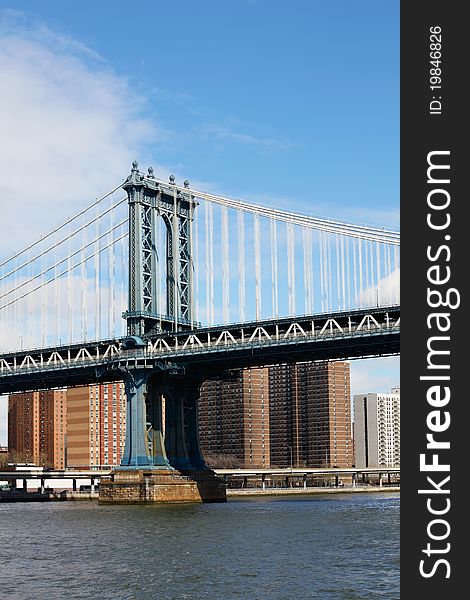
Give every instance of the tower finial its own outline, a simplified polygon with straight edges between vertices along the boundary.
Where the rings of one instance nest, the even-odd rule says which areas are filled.
[[[138,163],[135,159],[132,163],[132,171],[138,171]]]

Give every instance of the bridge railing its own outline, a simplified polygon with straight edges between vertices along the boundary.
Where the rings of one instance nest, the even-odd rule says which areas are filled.
[[[104,344],[100,342],[92,343],[83,346],[67,347],[33,351],[0,356],[0,377],[7,377],[14,374],[79,368],[110,364],[128,360],[142,360],[160,358],[169,358],[193,354],[213,353],[230,350],[309,343],[322,340],[372,336],[376,334],[400,332],[400,319],[396,309],[392,316],[386,311],[381,316],[382,322],[377,315],[365,313],[355,323],[351,318],[343,319],[333,317],[322,319],[305,318],[278,323],[273,321],[246,326],[212,328],[208,330],[162,335],[148,341],[147,346],[140,351],[123,349],[119,342],[115,341]]]

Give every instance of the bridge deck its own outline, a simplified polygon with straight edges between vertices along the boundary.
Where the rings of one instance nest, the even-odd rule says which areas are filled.
[[[119,339],[18,352],[0,355],[0,394],[56,387],[66,387],[122,379],[122,368],[135,367],[159,369],[187,373],[194,369],[209,376],[229,369],[310,360],[335,360],[399,354],[400,310],[398,305],[335,313],[220,326],[173,333],[163,333],[148,339],[144,348],[128,350],[123,349]]]

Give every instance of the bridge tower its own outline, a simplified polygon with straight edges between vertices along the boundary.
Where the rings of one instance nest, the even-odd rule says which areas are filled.
[[[147,177],[138,170],[138,163],[134,162],[129,176],[123,186],[128,195],[129,215],[129,290],[128,311],[123,314],[127,321],[128,335],[143,337],[165,331],[192,327],[192,275],[191,252],[191,228],[197,203],[192,195],[185,191],[190,183],[185,180],[183,189],[177,188],[173,174],[168,185],[161,184],[155,180],[153,168],[149,167]],[[162,261],[158,254],[159,243],[158,236],[160,219],[164,222],[166,255]],[[161,306],[160,289],[166,289],[166,306]],[[159,281],[160,262],[164,263],[164,281]]]
[[[166,331],[176,331],[193,328],[192,315],[191,228],[197,204],[188,190],[189,184],[186,180],[182,189],[176,187],[174,175],[168,184],[157,183],[151,166],[146,176],[139,171],[138,163],[134,161],[130,175],[122,186],[127,191],[129,210],[129,286],[128,309],[123,315],[127,322],[127,338],[121,342],[127,356],[118,367],[124,381],[127,399],[125,448],[120,467],[113,472],[110,481],[103,481],[100,487],[100,503],[176,502],[187,501],[226,501],[225,485],[205,464],[200,451],[197,421],[197,404],[204,375],[146,355],[147,339]],[[163,262],[157,251],[165,247]],[[166,290],[166,301],[162,301],[162,289]]]

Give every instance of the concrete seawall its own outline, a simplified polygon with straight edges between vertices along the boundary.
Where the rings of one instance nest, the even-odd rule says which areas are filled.
[[[304,496],[332,494],[365,493],[377,493],[400,492],[400,486],[374,486],[371,485],[367,486],[322,487],[292,488],[273,488],[264,490],[260,488],[230,489],[226,490],[227,499],[233,498],[269,496]],[[28,502],[61,501],[70,501],[99,500],[99,492],[77,492],[67,491],[65,492],[53,492],[42,494],[31,492],[27,493],[19,492],[4,492],[0,494],[0,502]]]
[[[227,497],[272,496],[299,495],[304,496],[308,495],[329,494],[362,493],[367,493],[400,492],[400,486],[346,486],[335,488],[321,487],[293,488],[289,489],[283,488],[273,488],[264,490],[259,488],[233,489],[227,489]]]

